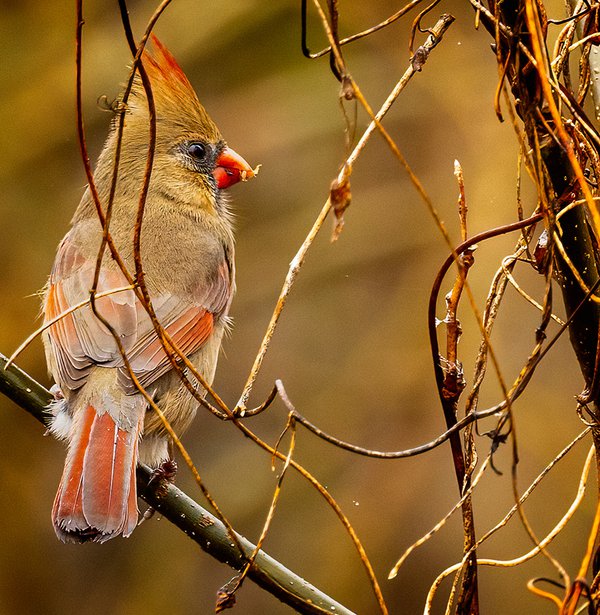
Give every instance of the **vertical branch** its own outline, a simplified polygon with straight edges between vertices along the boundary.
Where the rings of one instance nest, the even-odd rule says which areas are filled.
[[[446,316],[444,320],[446,327],[446,357],[440,357],[444,373],[441,395],[448,428],[457,422],[458,415],[458,402],[466,384],[462,364],[458,358],[458,344],[463,331],[457,314],[460,301],[465,285],[467,274],[474,261],[473,256],[475,246],[460,253],[456,261],[457,273],[453,287],[446,297]],[[462,502],[463,531],[464,539],[463,551],[470,554],[466,563],[457,606],[457,613],[474,614],[479,613],[477,582],[476,540],[472,500],[469,494]],[[464,453],[460,441],[460,437],[456,437],[452,448],[456,472],[462,495],[468,493],[471,487],[471,475],[474,468],[475,458],[474,445],[470,428],[466,428],[464,440]],[[458,210],[463,242],[467,237],[467,211],[462,170],[459,163],[455,160],[455,173],[459,187]]]

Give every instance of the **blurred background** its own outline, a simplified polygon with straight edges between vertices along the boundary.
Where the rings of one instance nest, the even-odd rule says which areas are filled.
[[[294,288],[250,401],[257,405],[280,377],[297,409],[325,430],[353,443],[380,450],[398,450],[423,444],[445,429],[435,390],[426,327],[426,310],[431,284],[448,251],[428,211],[381,138],[374,135],[351,175],[353,200],[340,241],[330,244],[331,220],[322,228]],[[177,0],[161,18],[155,31],[180,62],[231,146],[253,164],[263,164],[258,179],[231,189],[237,220],[238,292],[231,311],[236,323],[220,361],[215,388],[233,406],[241,393],[291,260],[321,208],[345,154],[344,121],[327,58],[311,62],[301,56],[298,1],[217,3]],[[41,426],[6,398],[0,398],[0,613],[211,613],[217,590],[233,576],[166,521],[156,517],[127,538],[101,545],[66,546],[56,541],[49,515],[64,461],[64,446],[43,434]],[[75,134],[74,69],[75,3],[2,0],[0,7],[0,351],[8,355],[40,324],[38,295],[86,183]],[[458,158],[464,170],[471,234],[516,220],[517,144],[510,122],[499,123],[492,108],[498,73],[488,33],[474,29],[474,14],[467,2],[442,2],[424,22],[431,26],[443,11],[458,18],[421,73],[413,79],[384,122],[426,189],[455,242],[459,242],[453,162]],[[367,459],[335,448],[299,428],[295,456],[329,489],[350,518],[372,562],[392,613],[421,613],[428,588],[440,571],[461,559],[461,523],[457,517],[409,559],[393,582],[386,576],[402,552],[450,509],[458,497],[448,444],[417,458],[389,461]],[[299,476],[289,473],[264,550],[359,614],[378,612],[364,570],[348,536],[322,498]],[[277,480],[268,456],[230,426],[202,411],[183,440],[211,492],[235,528],[254,542],[259,536]],[[582,428],[573,399],[584,386],[567,338],[555,346],[514,408],[520,455],[517,480],[521,491]],[[96,101],[102,94],[113,100],[127,76],[128,52],[115,4],[94,0],[85,5],[83,92],[86,128],[93,160],[99,152],[111,118]],[[411,14],[385,30],[345,48],[346,64],[372,106],[377,109],[407,66]],[[554,607],[527,593],[527,579],[556,573],[542,556],[520,568],[480,570],[482,613],[553,613]],[[492,338],[507,383],[514,380],[534,343],[539,314],[510,288]],[[539,537],[547,534],[571,503],[589,441],[583,442],[554,470],[524,509]],[[496,523],[512,505],[510,446],[504,446],[494,457],[500,474],[488,473],[475,494],[476,525],[479,535]],[[551,550],[574,577],[585,547],[595,503],[593,489]],[[515,234],[481,244],[469,280],[481,309],[494,271],[517,242]],[[400,8],[398,1],[340,2],[342,37],[375,24]],[[513,558],[529,550],[532,545],[516,520],[480,549],[480,557]],[[248,581],[237,596],[239,613],[288,613],[292,611]],[[464,330],[460,351],[469,385],[478,345],[478,328],[465,300],[460,314]],[[273,444],[287,421],[280,401],[248,423],[263,438]],[[16,362],[49,387],[39,339]],[[147,2],[129,2],[134,31],[140,36],[153,9]],[[524,265],[515,272],[522,286],[539,299],[544,282]],[[498,382],[491,372],[481,396],[481,409],[501,400]],[[311,9],[309,44],[315,50],[324,46],[325,38]],[[184,468],[176,484],[198,499],[202,497]],[[535,198],[525,178],[522,197],[526,213],[535,208]],[[444,584],[434,612],[442,612],[448,582]],[[366,116],[358,111],[357,135],[366,127]],[[488,453],[490,441],[478,437],[481,456]],[[547,6],[556,18],[564,17],[559,4]]]

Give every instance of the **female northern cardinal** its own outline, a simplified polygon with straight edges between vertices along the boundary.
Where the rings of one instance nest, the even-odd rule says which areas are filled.
[[[227,147],[219,131],[198,100],[186,76],[166,48],[154,37],[152,50],[143,54],[143,63],[151,83],[157,118],[156,150],[141,232],[141,256],[146,284],[159,322],[208,382],[212,382],[234,288],[234,248],[231,216],[222,190],[255,174],[244,159]],[[68,454],[51,515],[58,538],[66,542],[105,541],[117,535],[129,536],[137,524],[136,466],[138,459],[155,467],[168,458],[168,437],[162,424],[133,383],[114,338],[88,304],[60,318],[43,333],[48,366],[61,391],[51,409],[53,414],[52,433],[68,441]],[[97,312],[116,330],[136,378],[155,400],[176,432],[181,434],[193,419],[198,403],[180,381],[164,351],[151,320],[132,290],[123,290],[96,299]],[[45,323],[90,297],[103,230],[88,187],[73,218],[72,227],[59,246],[44,298]],[[126,108],[124,133],[110,231],[119,253],[130,272],[135,272],[133,254],[135,218],[145,169],[149,129],[148,102],[138,75]],[[96,165],[95,178],[103,208],[108,204],[117,140],[114,123]],[[100,268],[98,294],[128,286],[126,279],[107,249]]]

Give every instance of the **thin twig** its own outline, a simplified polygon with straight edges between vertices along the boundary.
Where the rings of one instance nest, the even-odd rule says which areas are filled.
[[[291,438],[287,456],[282,469],[278,477],[271,503],[261,533],[254,549],[248,558],[246,563],[239,576],[235,581],[230,591],[228,590],[228,599],[238,591],[253,565],[258,555],[266,537],[275,513],[275,510],[280,497],[283,480],[290,465],[291,459],[295,446],[295,431],[294,420],[291,415],[286,426],[286,431],[291,429]]]
[[[370,28],[340,40],[338,44],[342,46],[360,39],[388,26],[407,13],[424,0],[411,0],[408,4],[385,20]],[[302,0],[301,4],[302,48],[303,54],[310,59],[315,59],[323,56],[332,51],[332,46],[330,45],[323,49],[317,52],[311,52],[307,44],[307,29],[306,25],[307,19],[307,0]]]
[[[491,458],[491,453],[489,453],[483,462],[477,474],[468,488],[459,501],[455,503],[448,513],[430,530],[415,542],[411,546],[407,548],[388,574],[388,579],[391,580],[395,578],[403,564],[413,551],[424,544],[435,535],[438,531],[442,529],[455,512],[461,508],[466,500],[471,497],[474,489],[476,487],[488,466]]]
[[[512,567],[520,565],[531,559],[540,553],[541,549],[550,544],[563,529],[567,522],[571,519],[581,502],[584,494],[589,472],[594,456],[594,448],[593,445],[590,449],[583,468],[578,489],[576,496],[568,509],[561,519],[555,526],[538,545],[524,555],[508,560],[481,559],[477,560],[479,565],[506,567]],[[424,611],[424,614],[429,614],[431,610],[433,599],[442,581],[448,576],[460,570],[464,564],[469,554],[465,554],[463,561],[452,566],[443,571],[436,579],[429,590]],[[514,511],[518,508],[515,504]]]
[[[566,456],[569,451],[590,432],[590,428],[586,428],[563,449],[538,475],[532,482],[527,489],[520,497],[518,501],[503,518],[502,520],[484,534],[477,542],[478,547],[490,538],[490,537],[507,524],[517,511],[517,507],[525,502],[541,482],[545,478],[558,462]],[[439,523],[404,552],[399,561],[390,573],[389,578],[395,577],[402,564],[416,547],[420,546],[426,542],[433,534],[439,530],[443,524]],[[450,512],[450,514],[458,507],[459,502]],[[565,577],[567,584],[569,579],[565,571]],[[449,515],[445,515],[444,520],[450,516]]]

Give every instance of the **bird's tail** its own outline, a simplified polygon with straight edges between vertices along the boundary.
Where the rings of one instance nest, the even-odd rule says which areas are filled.
[[[136,527],[138,518],[136,481],[136,468],[138,457],[138,444],[143,425],[143,411],[136,414],[140,417],[127,429],[120,425],[105,408],[100,408],[100,403],[94,403],[97,408],[90,404],[75,415],[73,428],[64,470],[52,510],[52,519],[57,536],[61,541],[78,543],[90,541],[102,543],[120,534],[127,538]]]

